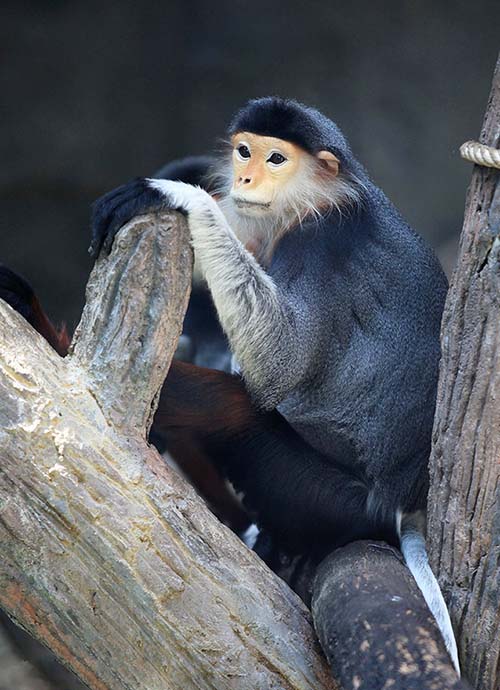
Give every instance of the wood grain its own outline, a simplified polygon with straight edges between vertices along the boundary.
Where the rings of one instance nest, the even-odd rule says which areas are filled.
[[[0,589],[0,606],[26,630],[46,645],[93,690],[227,689],[231,688],[304,690],[334,687],[312,629],[309,613],[295,594],[213,516],[189,486],[169,468],[145,439],[159,389],[174,351],[188,297],[192,261],[185,218],[174,213],[137,218],[123,229],[110,257],[101,257],[90,278],[86,305],[70,356],[62,359],[8,306],[0,300]]]

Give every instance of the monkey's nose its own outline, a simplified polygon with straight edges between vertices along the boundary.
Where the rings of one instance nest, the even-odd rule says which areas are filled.
[[[251,183],[252,179],[251,177],[241,177],[241,175],[238,179],[238,186],[241,186],[246,185]]]

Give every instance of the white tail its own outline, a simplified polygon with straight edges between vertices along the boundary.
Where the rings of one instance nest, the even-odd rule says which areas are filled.
[[[429,565],[424,536],[414,525],[410,526],[411,522],[404,519],[400,534],[401,550],[406,563],[423,595],[426,602],[441,632],[447,649],[457,672],[460,676],[460,668],[457,647],[447,607],[437,581]]]

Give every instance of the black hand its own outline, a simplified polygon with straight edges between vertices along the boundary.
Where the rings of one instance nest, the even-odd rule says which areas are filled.
[[[130,182],[115,189],[96,200],[92,207],[92,241],[89,250],[90,254],[95,257],[102,248],[109,254],[116,234],[121,227],[134,217],[148,212],[162,210],[170,208],[167,198],[157,190],[149,186],[146,178],[136,178]]]

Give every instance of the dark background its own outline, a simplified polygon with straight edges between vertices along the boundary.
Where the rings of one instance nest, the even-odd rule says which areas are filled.
[[[89,241],[89,204],[100,194],[134,176],[150,173],[171,157],[211,151],[234,110],[251,97],[275,93],[295,97],[324,111],[344,129],[356,154],[414,227],[435,246],[448,272],[452,266],[471,167],[457,155],[461,142],[478,136],[499,46],[500,4],[497,0],[458,2],[373,2],[296,1],[281,3],[242,0],[111,3],[55,1],[2,3],[0,22],[1,137],[0,142],[0,261],[21,272],[34,284],[53,318],[76,325],[83,301],[84,287],[91,263],[86,251]]]

